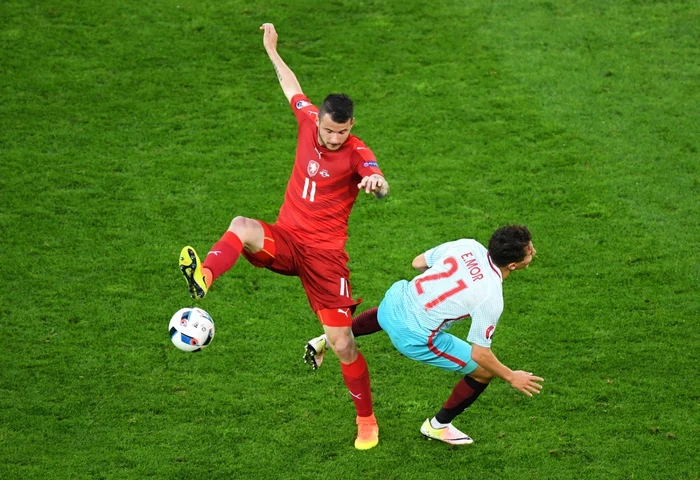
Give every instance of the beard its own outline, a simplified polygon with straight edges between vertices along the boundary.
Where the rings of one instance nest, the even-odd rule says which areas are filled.
[[[317,135],[317,140],[320,145],[327,149],[331,151],[335,151],[339,149],[344,144],[329,144],[325,142],[322,138],[320,134]]]

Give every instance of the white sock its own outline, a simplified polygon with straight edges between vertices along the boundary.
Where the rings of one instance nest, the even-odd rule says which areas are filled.
[[[438,421],[437,421],[435,417],[433,417],[430,421],[431,426],[436,429],[441,429],[446,427],[450,424],[443,424]]]

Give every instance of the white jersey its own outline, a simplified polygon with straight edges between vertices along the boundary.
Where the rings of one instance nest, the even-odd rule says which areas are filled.
[[[485,347],[490,347],[494,331],[503,309],[502,275],[499,269],[491,262],[487,249],[475,240],[463,239],[440,245],[425,252],[424,256],[429,269],[406,284],[403,290],[404,317],[406,321],[406,326],[434,332],[448,328],[456,321],[472,319],[467,341]]]

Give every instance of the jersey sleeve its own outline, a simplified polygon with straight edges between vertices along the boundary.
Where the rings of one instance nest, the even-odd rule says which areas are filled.
[[[292,96],[290,102],[290,106],[299,124],[305,121],[311,121],[315,122],[318,116],[319,109],[310,102],[308,98],[302,93]]]
[[[384,176],[378,165],[375,155],[370,148],[358,140],[353,147],[355,154],[354,159],[355,169],[362,178],[374,174]]]
[[[490,348],[495,329],[503,309],[503,305],[502,298],[491,297],[478,306],[471,314],[471,325],[467,339],[468,343],[476,344],[483,347]]]

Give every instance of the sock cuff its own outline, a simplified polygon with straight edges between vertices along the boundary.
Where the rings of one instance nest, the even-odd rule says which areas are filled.
[[[353,363],[349,364],[345,364],[341,362],[341,368],[343,375],[353,378],[357,378],[361,377],[367,373],[368,369],[367,364],[365,359],[361,353],[359,353],[357,359]]]
[[[468,375],[465,375],[464,379],[467,385],[471,388],[476,392],[480,393],[482,392],[487,388],[489,384],[487,383],[483,383],[479,382],[473,378]]]
[[[450,422],[446,423],[442,423],[441,421],[437,419],[437,415],[429,420],[430,423],[433,428],[438,429],[444,428],[450,424]]]
[[[222,237],[220,241],[222,241],[233,248],[240,253],[243,249],[243,245],[241,240],[236,234],[232,232],[227,230]]]

